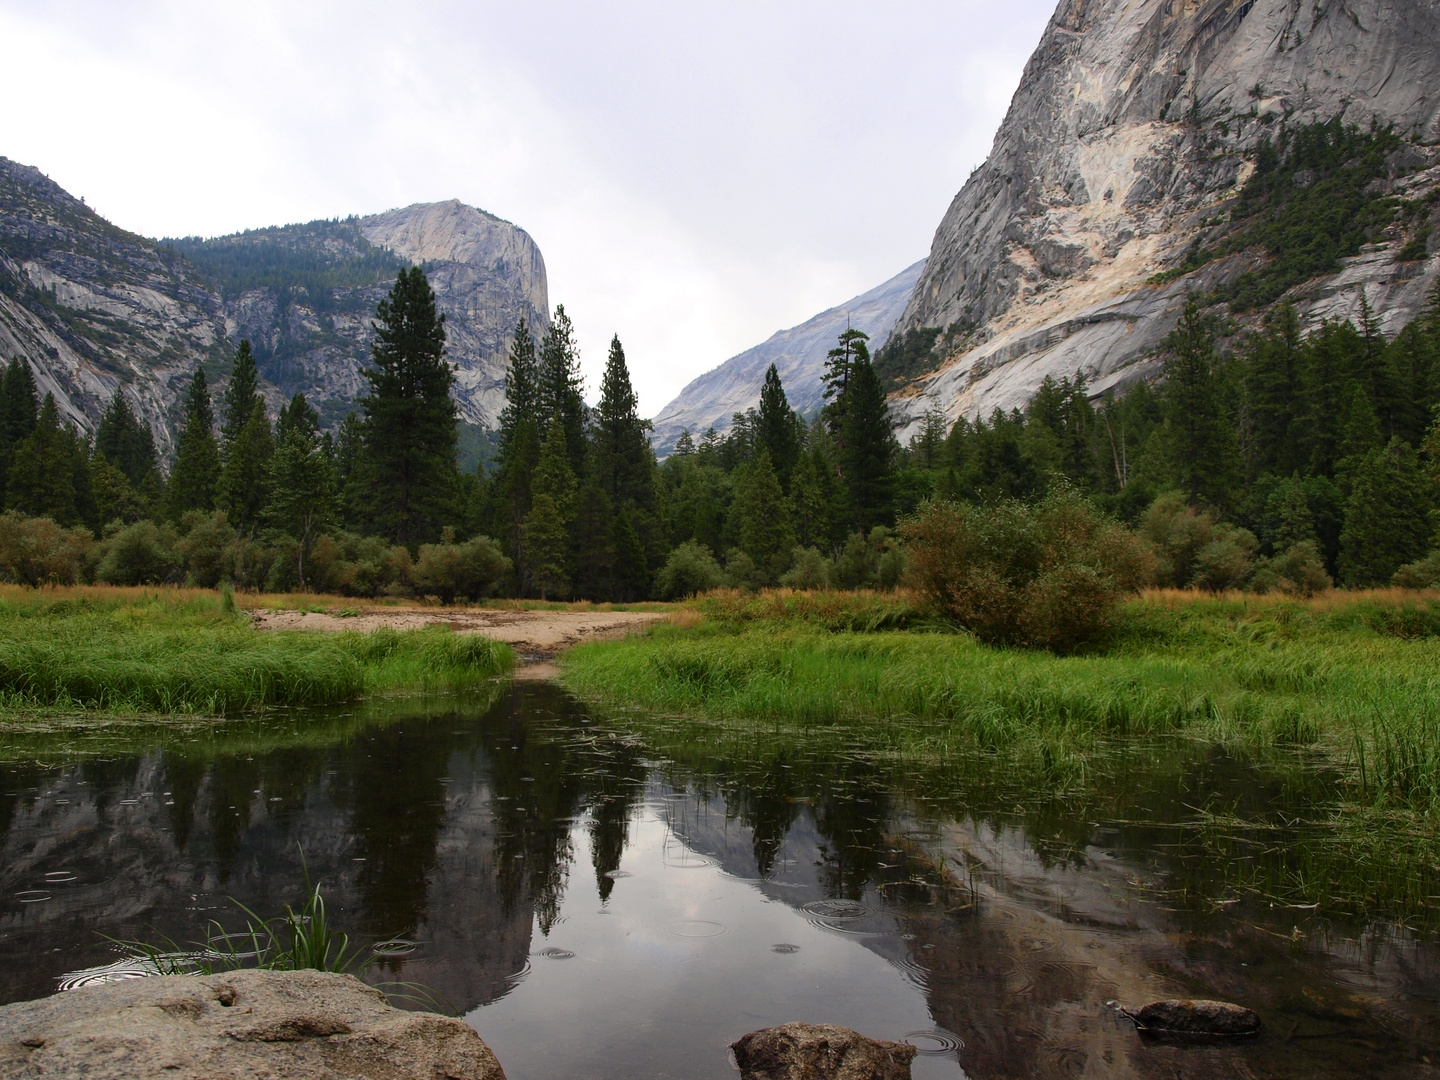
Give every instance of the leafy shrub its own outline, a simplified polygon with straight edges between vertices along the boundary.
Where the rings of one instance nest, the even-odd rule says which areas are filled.
[[[1153,557],[1134,535],[1098,511],[1071,489],[1061,486],[1037,505],[1008,499],[985,506],[932,501],[900,526],[909,553],[909,581],[935,610],[985,641],[1066,651],[1104,636],[1111,628],[1118,600],[1145,584],[1152,573]]]
[[[796,546],[793,552],[791,569],[780,578],[780,583],[783,587],[804,590],[821,590],[829,587],[832,569],[831,564],[816,548]]]
[[[190,511],[183,516],[181,525],[184,535],[175,545],[175,551],[184,561],[189,583],[204,588],[214,588],[224,579],[229,579],[237,532],[229,525],[224,511],[209,513]]]
[[[663,598],[671,599],[705,592],[719,587],[725,583],[725,574],[708,547],[691,539],[679,545],[671,553],[656,579],[657,590]]]
[[[1396,587],[1416,589],[1426,589],[1440,586],[1440,549],[1431,552],[1422,559],[1402,566],[1394,575],[1392,582]]]
[[[448,531],[441,544],[420,545],[418,562],[414,566],[414,582],[418,592],[439,596],[443,604],[452,604],[457,595],[474,602],[489,595],[511,568],[511,561],[504,556],[494,541],[487,537],[479,536],[463,544],[453,543],[453,534]]]
[[[1212,512],[1187,505],[1183,493],[1171,492],[1159,496],[1142,517],[1139,527],[1140,534],[1153,545],[1156,558],[1156,581],[1159,585],[1179,588],[1194,587],[1217,591],[1238,587],[1247,579],[1252,569],[1258,542],[1250,531],[1217,520]]]
[[[166,582],[178,578],[183,559],[175,550],[176,538],[174,530],[168,523],[158,525],[150,520],[145,519],[111,532],[100,546],[101,553],[96,570],[96,577],[105,584],[130,586]]]
[[[49,518],[28,518],[12,510],[0,517],[0,574],[7,580],[18,584],[34,586],[44,584],[77,584],[95,543],[89,531],[81,527],[65,529]]]
[[[1331,588],[1333,583],[1325,568],[1324,562],[1315,543],[1307,540],[1293,544],[1286,551],[1258,564],[1250,581],[1250,588],[1256,592],[1279,592],[1309,597]]]
[[[762,574],[749,554],[738,548],[732,548],[726,554],[726,562],[723,583],[726,587],[754,592],[764,586],[765,582]]]

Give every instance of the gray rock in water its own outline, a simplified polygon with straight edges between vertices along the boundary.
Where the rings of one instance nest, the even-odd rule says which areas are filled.
[[[505,1080],[499,1062],[473,1029],[458,1019],[395,1009],[381,993],[351,976],[313,971],[276,972],[251,970],[203,977],[169,976],[106,984],[0,1007],[0,1075],[10,1080],[84,1078],[91,1080],[162,1078],[169,1080],[222,1076],[236,1080],[338,1080],[342,1078]]]
[[[1262,1025],[1258,1014],[1247,1008],[1227,1002],[1200,999],[1202,1000],[1167,1000],[1150,1003],[1137,1010],[1120,1006],[1121,1010],[1143,1030],[1188,1034],[1233,1036],[1251,1036],[1259,1033]]]
[[[917,1051],[915,1046],[868,1038],[844,1027],[793,1022],[747,1034],[731,1045],[743,1080],[910,1080],[910,1064]]]

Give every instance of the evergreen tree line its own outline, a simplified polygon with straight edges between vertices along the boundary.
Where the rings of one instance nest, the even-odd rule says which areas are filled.
[[[315,410],[298,394],[271,423],[248,343],[241,342],[217,416],[203,368],[189,386],[173,469],[162,478],[152,437],[118,392],[91,441],[63,422],[52,396],[39,401],[30,368],[13,360],[0,380],[0,571],[19,581],[92,575],[116,583],[169,580],[372,594],[391,591],[477,597],[498,589],[511,595],[624,602],[713,588],[894,586],[905,564],[891,530],[927,500],[986,505],[1007,498],[1035,501],[1062,488],[1078,493],[1146,537],[1156,554],[1161,585],[1300,589],[1440,582],[1440,556],[1431,555],[1440,503],[1440,286],[1419,318],[1388,342],[1367,308],[1358,324],[1328,321],[1306,336],[1294,308],[1282,303],[1256,332],[1236,338],[1193,298],[1164,349],[1164,379],[1093,398],[1083,373],[1044,382],[1027,409],[952,423],[934,408],[905,448],[898,445],[865,333],[847,329],[826,360],[824,406],[809,418],[792,409],[772,364],[756,407],[736,415],[727,433],[684,434],[663,464],[655,460],[618,336],[612,340],[596,407],[586,405],[573,324],[561,306],[538,342],[522,320],[511,348],[492,474],[462,474],[456,465],[456,417],[443,323],[422,270],[404,270],[378,310],[368,393],[335,433],[321,432]],[[20,525],[48,518],[50,533]]]

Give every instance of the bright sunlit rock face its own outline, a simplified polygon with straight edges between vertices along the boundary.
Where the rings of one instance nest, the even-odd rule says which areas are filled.
[[[959,192],[936,232],[929,260],[898,327],[974,325],[975,333],[944,367],[901,404],[901,415],[913,424],[937,396],[952,418],[1023,406],[1045,376],[1087,371],[1094,391],[1152,373],[1155,365],[1143,363],[1174,324],[1186,290],[1213,287],[1220,265],[1164,288],[1144,287],[1147,278],[1178,263],[1212,214],[1223,213],[1254,167],[1244,156],[1283,122],[1293,125],[1338,117],[1366,127],[1373,116],[1427,142],[1440,137],[1440,7],[1434,0],[1366,0],[1341,6],[1286,0],[1200,4],[1170,0],[1063,0],[1032,57],[988,158]],[[1308,308],[1312,319],[1358,314],[1360,287],[1386,327],[1397,330],[1417,312],[1436,267],[1417,275],[1397,274],[1395,260],[1382,254],[1328,282]]]

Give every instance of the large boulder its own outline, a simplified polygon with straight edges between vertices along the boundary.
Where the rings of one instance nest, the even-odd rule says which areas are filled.
[[[181,1079],[225,1077],[229,1080],[338,1080],[343,1077],[397,1080],[505,1080],[499,1062],[473,1029],[458,1019],[395,1009],[382,994],[352,976],[311,970],[286,972],[249,970],[209,976],[166,976],[99,985],[0,1008],[0,1075],[10,1080],[82,1078],[89,1080]]]
[[[816,1025],[794,1022],[746,1034],[731,1045],[743,1080],[911,1080],[911,1061],[918,1051],[915,1046],[865,1037],[850,1029],[833,1025]]]

